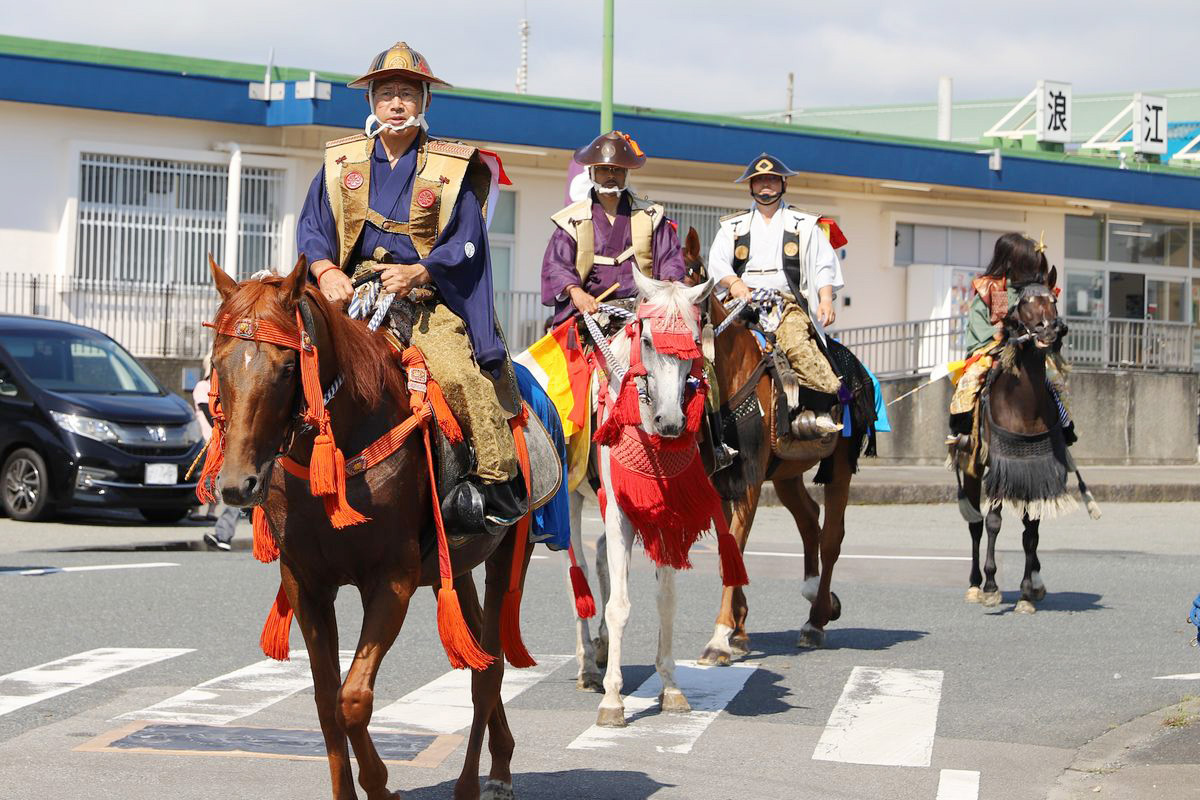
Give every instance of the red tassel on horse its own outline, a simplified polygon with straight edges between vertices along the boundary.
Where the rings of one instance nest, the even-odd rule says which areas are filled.
[[[595,601],[586,577],[581,567],[577,564],[573,546],[568,546],[568,555],[570,563],[569,574],[577,615],[580,619],[589,619],[595,616],[597,610]],[[603,495],[602,488],[598,494]]]
[[[264,654],[270,658],[282,661],[289,660],[289,651],[290,628],[294,613],[282,584],[266,620],[260,639],[260,645]]]
[[[719,508],[712,518],[717,530],[718,548],[723,587],[737,587],[749,585],[749,580],[740,548],[728,528],[723,512]]]
[[[480,648],[466,623],[456,591],[451,587],[444,586],[438,591],[437,620],[439,635],[451,666],[455,669],[469,668],[477,671],[488,668],[495,659]]]
[[[257,506],[253,509],[252,516],[253,546],[252,554],[254,558],[263,563],[269,563],[275,561],[279,556],[279,550],[269,528],[264,510],[261,506]]]
[[[501,649],[512,667],[523,668],[535,666],[536,662],[528,651],[522,639],[520,628],[520,610],[522,598],[522,581],[526,562],[525,549],[528,543],[531,515],[528,511],[508,535],[515,536],[511,559],[509,587],[502,602],[500,627]],[[530,491],[530,467],[527,446],[522,425],[524,421],[524,407],[522,415],[510,421],[519,463],[523,474],[527,495]]]
[[[335,483],[334,492],[323,497],[326,514],[334,528],[339,529],[359,524],[369,519],[349,505],[346,495],[346,472],[344,455],[340,449],[334,449],[334,467]]]

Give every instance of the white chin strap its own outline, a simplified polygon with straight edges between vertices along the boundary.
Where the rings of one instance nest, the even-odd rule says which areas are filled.
[[[386,130],[397,133],[413,127],[418,127],[424,131],[428,131],[428,124],[425,118],[424,111],[428,101],[429,89],[428,84],[422,83],[422,98],[419,106],[421,110],[414,116],[410,116],[406,121],[399,125],[381,121],[374,113],[368,114],[364,126],[364,133],[369,139]],[[368,93],[371,105],[374,109],[374,89],[373,81]]]
[[[606,187],[598,183],[592,178],[591,182],[593,190],[602,195],[619,195],[625,190],[621,188],[614,188]],[[590,178],[592,175],[592,168],[588,167],[588,172]]]

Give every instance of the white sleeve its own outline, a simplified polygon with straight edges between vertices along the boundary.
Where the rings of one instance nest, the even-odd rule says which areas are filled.
[[[815,290],[818,291],[826,286],[832,286],[835,293],[844,288],[844,284],[840,262],[835,251],[824,233],[819,226],[814,226],[812,234],[816,239],[814,266],[815,278]]]
[[[707,264],[708,273],[715,283],[719,283],[723,279],[735,275],[731,264],[733,253],[733,237],[729,227],[722,225],[719,229],[712,243]]]

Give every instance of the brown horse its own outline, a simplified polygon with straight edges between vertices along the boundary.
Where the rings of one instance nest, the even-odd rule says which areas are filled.
[[[224,419],[224,461],[220,476],[221,495],[230,506],[261,506],[278,549],[282,589],[298,621],[310,659],[317,711],[328,754],[334,800],[356,798],[347,739],[359,766],[359,782],[370,800],[401,797],[386,790],[387,770],[368,733],[376,673],[403,625],[411,596],[419,586],[438,586],[438,550],[427,545],[433,516],[424,440],[418,432],[382,461],[363,471],[346,469],[345,500],[368,520],[338,531],[327,517],[326,505],[310,491],[309,482],[278,466],[281,453],[299,465],[311,463],[317,431],[304,431],[298,412],[306,405],[299,351],[251,337],[254,330],[271,326],[302,336],[307,332],[319,355],[320,393],[342,375],[345,383],[327,405],[334,438],[346,454],[358,453],[411,416],[408,392],[388,341],[329,305],[307,281],[307,264],[302,256],[290,277],[236,282],[209,261],[222,304],[216,318],[237,321],[238,333],[217,333],[212,360]],[[530,549],[515,547],[517,527],[499,536],[474,535],[452,553],[453,584],[469,629],[490,656],[490,666],[472,674],[473,718],[464,765],[453,792],[457,800],[481,798],[478,774],[484,732],[488,733],[491,769],[483,798],[512,798],[510,763],[515,744],[499,697],[504,667],[501,652],[501,609],[516,551],[522,554],[518,567],[522,584]],[[355,656],[343,682],[340,677],[334,600],[340,585],[357,586],[365,609]],[[482,609],[470,570],[481,563],[487,571]],[[297,308],[306,305],[313,329],[300,332]],[[281,641],[286,654],[286,629]]]
[[[842,610],[839,598],[831,590],[832,572],[838,558],[845,532],[844,518],[853,471],[852,449],[859,440],[839,437],[819,456],[804,460],[782,461],[773,457],[764,426],[760,425],[752,441],[738,442],[739,453],[733,465],[713,475],[713,481],[724,497],[735,497],[725,503],[726,518],[740,549],[744,551],[759,503],[763,481],[771,480],[780,501],[793,516],[804,545],[804,581],[801,594],[811,603],[809,620],[803,625],[797,643],[801,647],[820,647],[824,645],[826,624],[839,618]],[[741,324],[732,324],[715,339],[715,366],[719,395],[724,405],[752,380],[760,409],[770,409],[774,401],[772,379],[757,368],[764,357],[753,334]],[[728,665],[735,655],[749,654],[749,638],[746,627],[748,605],[743,587],[726,587],[723,594],[713,636],[704,649],[698,663]],[[820,508],[805,488],[803,473],[827,458],[831,471],[824,489],[824,522],[820,517]],[[687,282],[697,282],[706,278],[698,236],[693,228],[686,237],[683,251],[688,270]],[[716,327],[728,317],[725,307],[713,296],[709,302],[709,321]],[[730,409],[723,406],[722,413],[728,417]]]
[[[972,543],[972,565],[966,601],[996,607],[1002,600],[996,581],[995,543],[1001,526],[1001,507],[1007,503],[1021,516],[1024,524],[1023,543],[1026,561],[1017,613],[1034,613],[1046,593],[1037,552],[1041,519],[1075,507],[1066,487],[1067,471],[1073,467],[1066,448],[1059,413],[1046,380],[1046,357],[1057,350],[1067,330],[1057,313],[1055,294],[1056,269],[1051,267],[1048,273],[1021,290],[1018,304],[1004,320],[1004,348],[982,393],[979,409],[978,438],[986,443],[986,448],[973,451],[980,464],[962,476],[964,493],[971,506],[966,512]],[[988,536],[986,560],[980,571],[980,544],[985,523]],[[1099,513],[1081,481],[1081,488],[1094,517]],[[986,493],[989,503],[986,517],[982,514],[981,498]],[[963,464],[971,455],[961,455],[959,464]]]

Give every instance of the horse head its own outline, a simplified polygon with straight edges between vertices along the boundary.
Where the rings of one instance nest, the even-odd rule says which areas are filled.
[[[701,253],[701,247],[697,231],[694,227],[690,227],[682,247],[682,255],[686,269],[685,276],[683,282],[688,286],[694,286],[704,282],[708,279],[707,269]]]
[[[1005,320],[1005,329],[1010,341],[1019,347],[1032,343],[1035,348],[1042,350],[1054,348],[1067,333],[1067,325],[1058,315],[1056,287],[1057,275],[1056,267],[1051,267],[1047,273],[1020,286],[1018,290],[1018,301]]]
[[[685,394],[690,376],[694,377],[698,363],[702,370],[703,358],[700,348],[701,326],[700,306],[712,291],[712,282],[707,280],[693,287],[677,282],[655,280],[634,269],[633,274],[638,293],[637,317],[640,340],[630,343],[631,348],[640,346],[640,361],[645,370],[645,391],[640,404],[642,427],[649,434],[675,439],[685,431]]]

